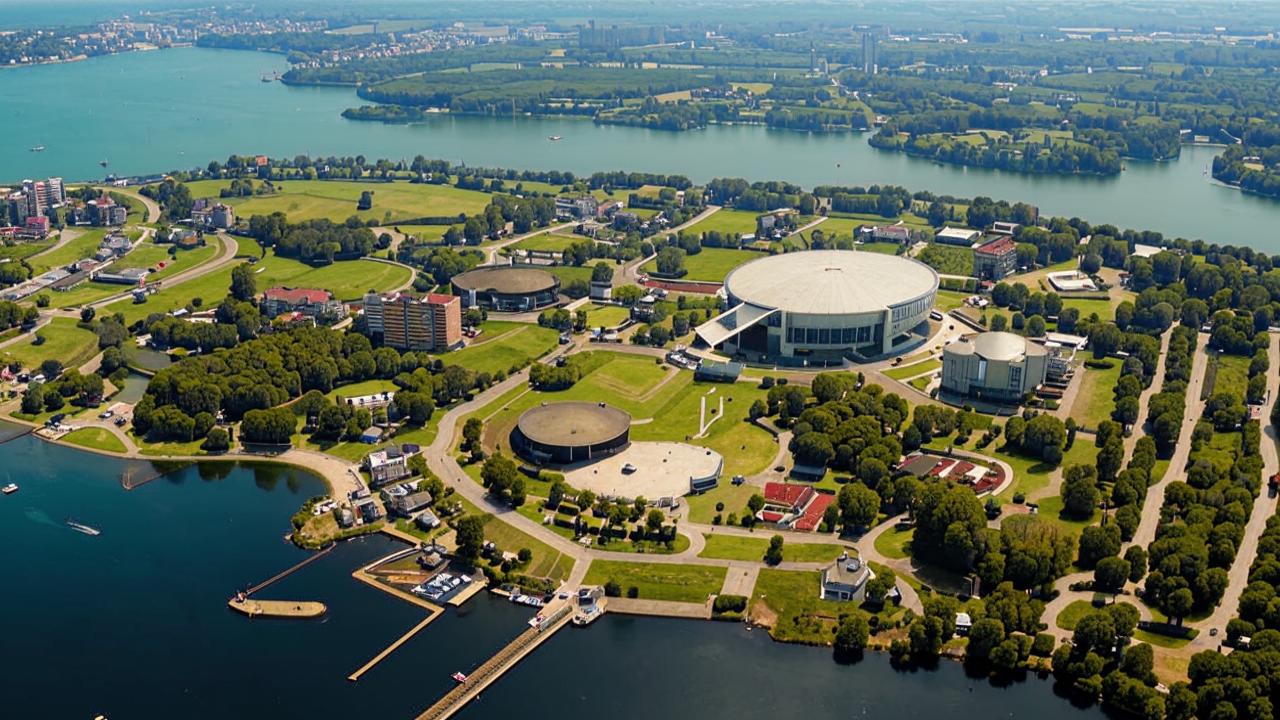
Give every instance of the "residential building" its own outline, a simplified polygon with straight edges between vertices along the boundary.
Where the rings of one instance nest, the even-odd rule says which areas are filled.
[[[439,352],[459,347],[462,342],[461,315],[461,297],[432,293],[420,298],[401,294],[386,297],[371,292],[364,297],[364,313],[369,333],[386,346],[402,350]]]
[[[98,226],[116,226],[123,225],[127,219],[127,208],[114,202],[109,195],[104,195],[86,203],[86,211],[88,222]]]
[[[320,321],[335,321],[345,316],[347,311],[346,306],[334,298],[333,294],[326,290],[277,286],[264,291],[261,306],[263,314],[270,318],[289,313],[300,313],[304,316]]]
[[[1017,268],[1017,244],[1010,236],[1002,236],[981,245],[974,252],[974,275],[981,279],[997,281],[1016,272]]]
[[[142,285],[150,272],[145,268],[129,268],[118,270],[107,268],[93,273],[91,278],[95,281],[106,283],[128,285]]]
[[[50,227],[50,222],[48,217],[42,215],[40,216],[30,216],[26,218],[21,233],[25,237],[35,239],[43,239],[48,235]]]
[[[945,227],[935,233],[935,242],[951,245],[966,247],[971,247],[981,235],[981,231],[961,228]]]
[[[1010,236],[1014,235],[1021,226],[1019,223],[1006,221],[996,221],[992,223],[991,234]]]
[[[133,249],[132,242],[126,235],[114,232],[104,237],[100,243],[98,249],[95,254],[94,259],[100,262],[124,256]]]
[[[389,504],[389,508],[393,511],[403,516],[408,517],[417,511],[422,510],[429,506],[433,500],[431,493],[424,491],[418,491],[401,496],[392,498]]]
[[[596,218],[600,205],[594,196],[588,194],[574,198],[557,197],[555,203],[557,216],[564,218],[571,217],[581,219]]]
[[[612,283],[608,281],[599,282],[593,280],[590,284],[589,298],[594,301],[609,301],[612,297]]]
[[[869,240],[873,242],[889,242],[899,244],[905,244],[911,241],[911,230],[905,225],[898,224],[886,226],[873,226],[869,228],[865,228],[859,233],[864,241]]]
[[[832,564],[821,571],[820,599],[824,600],[861,602],[866,599],[866,584],[876,576],[868,565],[856,557],[850,557],[846,552]]]
[[[398,448],[393,446],[369,454],[365,457],[364,464],[370,475],[370,484],[376,486],[406,478],[412,474],[407,465],[407,456]]]

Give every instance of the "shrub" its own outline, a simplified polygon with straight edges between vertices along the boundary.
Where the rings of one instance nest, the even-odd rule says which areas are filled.
[[[714,601],[713,608],[714,612],[718,614],[733,612],[744,612],[747,606],[748,598],[741,595],[730,595],[718,595]]]
[[[1052,654],[1055,644],[1055,639],[1050,633],[1038,633],[1035,637],[1031,649],[1031,654],[1042,657],[1047,657]]]
[[[627,597],[634,599],[639,597],[639,590],[637,586],[630,586],[627,590]]]
[[[605,583],[604,588],[605,595],[609,597],[621,597],[621,586],[616,580],[610,579]]]

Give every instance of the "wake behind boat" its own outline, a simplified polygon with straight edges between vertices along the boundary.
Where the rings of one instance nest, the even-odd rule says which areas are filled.
[[[81,523],[75,521],[69,518],[65,521],[67,526],[76,531],[91,536],[97,536],[101,534],[100,530],[91,526]]]

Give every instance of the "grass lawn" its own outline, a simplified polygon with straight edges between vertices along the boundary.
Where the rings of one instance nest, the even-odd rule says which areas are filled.
[[[620,585],[624,594],[632,587],[638,588],[638,598],[645,599],[698,603],[705,602],[707,596],[719,592],[724,582],[727,568],[689,565],[655,564],[600,560],[594,560],[583,582],[588,585],[603,585],[612,580]]]
[[[52,268],[63,267],[79,260],[92,257],[107,232],[107,228],[70,228],[63,231],[69,235],[75,233],[76,237],[57,249],[41,256],[30,259],[29,263],[37,274]]]
[[[679,279],[715,282],[722,282],[727,274],[736,267],[748,261],[764,257],[764,254],[749,250],[718,248],[703,248],[698,254],[687,256],[685,262],[686,274]],[[649,273],[656,272],[656,260],[644,265],[642,271]]]
[[[24,259],[52,247],[56,241],[53,237],[38,241],[26,241],[14,240],[12,244],[0,243],[0,261],[14,261]]]
[[[650,357],[607,352],[603,350],[577,356],[583,359],[585,376],[571,388],[553,392],[531,391],[502,397],[474,414],[486,420],[484,440],[486,448],[505,447],[507,438],[521,413],[543,402],[576,401],[596,402],[605,399],[612,405],[631,414],[635,420],[653,420],[634,425],[631,430],[631,441],[669,441],[688,442],[720,452],[725,458],[724,476],[755,474],[765,469],[777,453],[777,445],[770,433],[744,420],[751,403],[766,394],[753,385],[738,382],[730,385],[694,382],[691,373],[674,371],[659,365]],[[704,437],[698,438],[701,399],[706,396],[709,418],[719,410],[720,396],[725,398],[725,416],[711,423]],[[732,511],[741,511],[741,505],[736,503]]]
[[[483,332],[478,342],[462,349],[442,356],[447,364],[462,366],[475,371],[493,373],[522,366],[528,362],[544,355],[556,347],[559,335],[556,330],[523,323],[488,321],[483,324]]]
[[[586,283],[590,282],[593,267],[587,266],[578,267],[569,265],[557,265],[540,268],[554,275],[560,279],[562,286],[570,283],[576,280],[581,280]]]
[[[53,319],[48,325],[0,350],[0,356],[11,362],[17,362],[24,368],[37,368],[45,359],[57,359],[67,368],[77,368],[95,355],[98,349],[96,333],[80,327],[76,319],[59,317]],[[39,345],[34,344],[35,337],[44,337],[44,342]]]
[[[516,249],[559,252],[564,250],[571,244],[590,238],[564,233],[544,233],[522,240],[512,246]]]
[[[1114,392],[1122,370],[1122,362],[1111,358],[1112,367],[1105,369],[1099,369],[1081,366],[1081,370],[1084,374],[1082,385],[1079,389],[1069,415],[1076,420],[1078,424],[1085,428],[1096,429],[1102,421],[1110,419],[1115,406]]]
[[[140,454],[147,456],[199,456],[209,454],[201,448],[204,439],[195,440],[188,442],[148,442],[135,436],[134,440],[138,444]]]
[[[776,616],[769,633],[775,640],[816,645],[829,645],[833,638],[833,632],[841,616],[853,613],[860,607],[857,603],[819,599],[820,573],[816,571],[802,572],[771,569],[762,569],[759,574],[751,602],[752,617],[759,618],[770,613]],[[901,612],[900,608],[888,603],[879,613],[883,619]],[[762,611],[761,606],[767,606],[767,611]]]
[[[324,266],[314,267],[294,259],[269,254],[253,266],[256,284],[259,292],[275,285],[327,289],[344,301],[360,298],[370,288],[385,291],[399,286],[410,279],[410,270],[397,266],[365,259],[339,262]],[[129,324],[152,313],[167,313],[184,307],[199,297],[206,308],[216,306],[229,292],[231,273],[236,264],[231,264],[217,271],[162,290],[150,297],[146,303],[136,304],[130,299],[124,299],[108,306],[108,312],[122,312]],[[258,257],[261,251],[251,240],[240,238],[240,255]]]
[[[534,577],[556,580],[566,579],[573,570],[574,559],[538,539],[529,535],[489,513],[483,513],[466,499],[454,494],[448,500],[459,500],[467,514],[478,515],[484,523],[484,536],[486,540],[494,542],[501,551],[517,553],[523,548],[528,548],[532,553],[532,558],[527,566],[517,571],[521,574]]]
[[[484,192],[463,190],[447,185],[413,184],[406,182],[383,183],[328,180],[287,180],[276,183],[277,193],[270,195],[220,199],[224,203],[232,205],[239,216],[268,215],[277,211],[285,213],[291,222],[325,218],[339,223],[354,215],[362,219],[393,223],[426,217],[439,217],[481,213],[488,204],[490,196]],[[217,198],[220,189],[230,185],[230,180],[208,180],[186,183],[194,198]],[[363,191],[372,191],[374,204],[370,210],[357,211],[357,203]]]
[[[218,246],[213,244],[187,251],[181,251],[173,260],[169,258],[166,246],[144,243],[112,265],[117,269],[146,267],[157,269],[146,278],[150,284],[212,260],[219,252]],[[75,307],[92,303],[128,291],[130,286],[96,282],[85,282],[67,291],[51,293],[51,306],[56,308]]]
[[[965,300],[969,295],[961,292],[940,290],[936,294],[935,306],[938,310],[944,313],[963,306]]]
[[[920,252],[917,259],[932,267],[941,274],[968,276],[972,275],[974,254],[972,249],[931,243]]]
[[[118,437],[106,429],[97,427],[85,427],[73,431],[62,437],[65,442],[87,448],[122,454],[126,452],[126,447]]]
[[[884,371],[884,375],[897,380],[902,380],[934,371],[940,368],[942,364],[940,360],[936,359],[930,359],[909,365],[903,365]]]
[[[705,535],[706,546],[699,556],[705,558],[748,561],[761,561],[768,549],[771,533],[763,532],[758,537],[718,534]],[[783,558],[785,562],[829,562],[838,557],[846,548],[837,544],[814,543],[784,543]]]
[[[1217,366],[1212,392],[1229,392],[1242,399],[1247,395],[1249,359],[1251,358],[1224,354],[1217,354],[1215,359]]]
[[[688,504],[690,521],[700,523],[711,523],[716,514],[721,514],[726,517],[730,513],[741,515],[747,512],[747,502],[752,495],[760,491],[760,488],[746,484],[737,486],[724,482],[716,488],[705,493],[685,497],[684,501]],[[725,509],[719,513],[715,510],[716,503],[723,503]]]
[[[669,548],[664,542],[649,539],[635,540],[628,538],[608,538],[606,543],[600,544],[599,530],[604,522],[587,514],[581,515],[588,526],[597,530],[597,534],[592,539],[595,547],[609,552],[640,553],[658,555],[677,554],[687,551],[691,543],[687,535],[677,533]],[[538,523],[543,523],[546,516],[556,514],[555,511],[546,509],[542,501],[535,503],[527,503],[516,510],[522,515]],[[553,524],[544,524],[543,527],[569,540],[576,540],[574,530]],[[549,484],[542,481],[525,479],[530,492],[546,493]],[[469,465],[466,473],[479,484],[479,465]],[[634,528],[634,523],[626,526],[629,531]]]
[[[914,532],[914,528],[906,530],[899,530],[895,528],[890,528],[877,537],[874,543],[875,550],[886,557],[894,559],[904,559],[910,556],[910,545]]]
[[[1063,297],[1063,308],[1075,308],[1079,310],[1081,320],[1087,319],[1092,315],[1096,314],[1100,320],[1106,321],[1114,319],[1114,307],[1118,302],[1114,303],[1110,300],[1083,298],[1077,298]]]
[[[699,233],[705,233],[714,231],[735,236],[740,236],[744,234],[755,234],[757,227],[757,219],[761,213],[730,209],[721,209],[703,220],[687,228],[686,232]]]
[[[603,304],[592,304],[587,308],[588,316],[587,328],[605,327],[615,327],[629,318],[629,309],[620,306]]]
[[[388,391],[396,391],[396,384],[390,380],[380,379],[372,379],[366,381],[344,385],[333,389],[325,397],[332,401],[340,396],[349,398],[370,395]]]

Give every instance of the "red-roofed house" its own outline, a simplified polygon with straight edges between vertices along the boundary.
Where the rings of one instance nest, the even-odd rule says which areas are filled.
[[[50,222],[48,217],[42,216],[30,216],[26,218],[22,232],[25,237],[40,239],[45,238],[48,234],[50,227]]]
[[[1017,252],[1016,243],[1011,237],[1003,236],[982,244],[974,252],[974,275],[981,279],[997,281],[1017,271]]]
[[[764,490],[765,506],[756,516],[761,522],[773,523],[783,528],[803,531],[811,531],[816,529],[820,523],[826,507],[833,502],[834,496],[819,492],[809,485],[767,482]]]
[[[318,320],[337,320],[346,314],[346,308],[344,304],[336,300],[330,292],[320,289],[273,287],[264,292],[261,304],[262,312],[269,318],[291,313],[299,313],[303,316]]]

